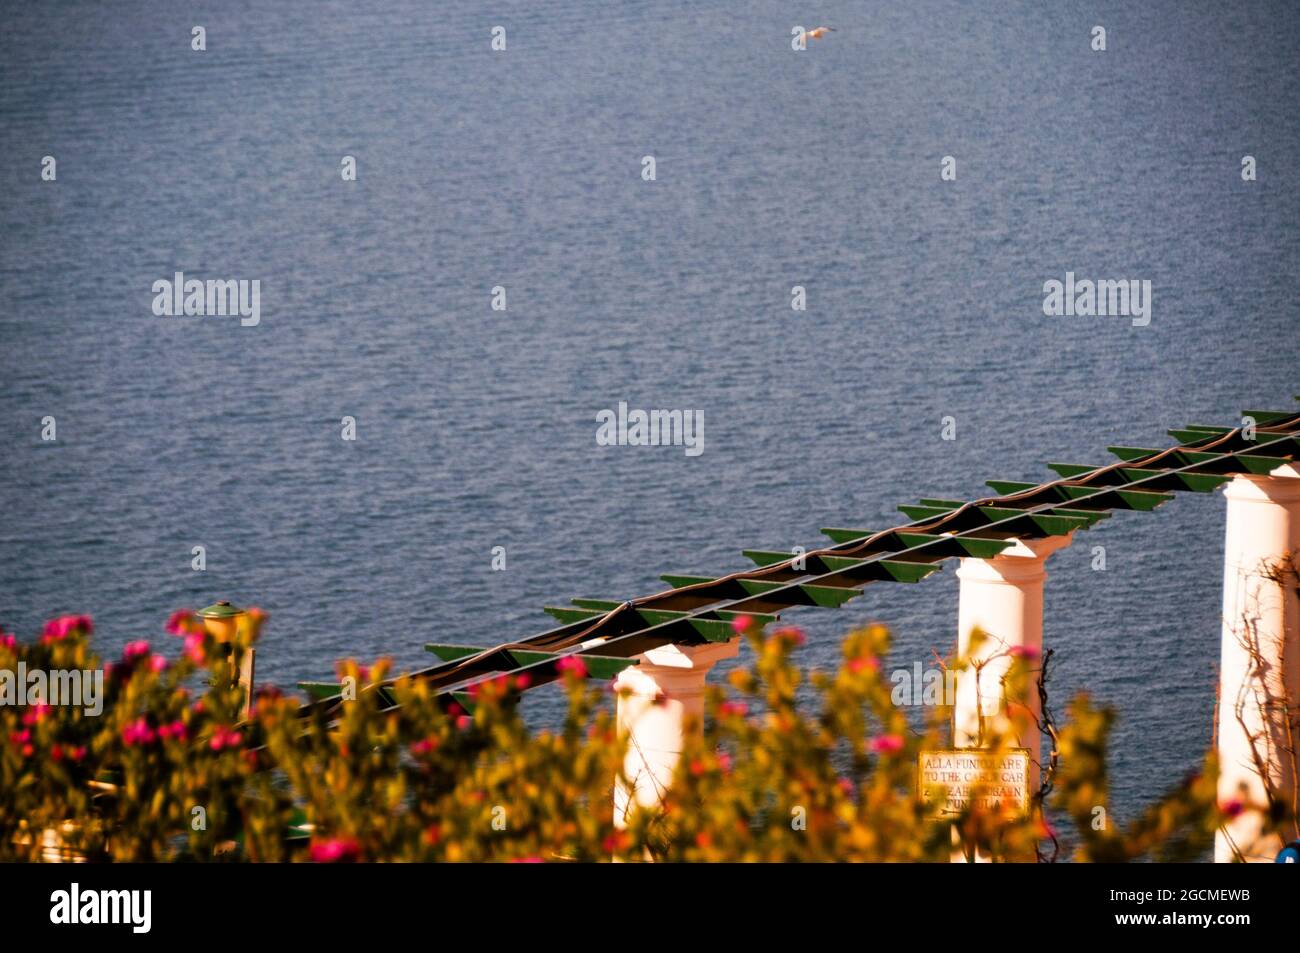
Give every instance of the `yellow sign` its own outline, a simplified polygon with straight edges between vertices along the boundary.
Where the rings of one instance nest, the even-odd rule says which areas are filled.
[[[1029,753],[1027,749],[1011,749],[1001,752],[991,752],[977,749],[921,751],[918,762],[918,791],[923,800],[935,806],[938,817],[957,815],[968,808],[973,797],[978,805],[986,809],[1012,809],[1020,813],[1027,812],[1029,804]]]

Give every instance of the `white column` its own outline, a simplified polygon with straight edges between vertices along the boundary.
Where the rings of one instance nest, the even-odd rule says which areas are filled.
[[[1261,837],[1262,816],[1254,807],[1266,804],[1268,787],[1295,808],[1300,720],[1300,609],[1293,575],[1282,585],[1268,577],[1287,553],[1300,558],[1300,474],[1294,465],[1286,465],[1267,476],[1236,476],[1226,487],[1227,508],[1217,741],[1220,769],[1218,799],[1220,806],[1241,810],[1216,834],[1215,861],[1272,862],[1284,843],[1275,835]]]
[[[739,638],[723,643],[710,643],[696,646],[666,645],[638,656],[639,664],[623,670],[616,679],[618,731],[629,743],[623,766],[631,786],[618,782],[615,791],[615,825],[624,828],[635,805],[650,808],[658,805],[669,785],[690,731],[702,732],[705,684],[708,671],[720,660],[738,656]]]
[[[1040,749],[1038,724],[1041,711],[1036,686],[1030,685],[1024,698],[1005,699],[1002,684],[1017,652],[1025,654],[1031,670],[1037,671],[1042,651],[1044,565],[1049,555],[1071,543],[1072,535],[1020,540],[992,559],[963,558],[957,574],[960,581],[958,654],[981,666],[968,665],[959,672],[954,717],[954,747],[976,747],[986,742],[981,736],[981,715],[987,732],[995,726],[1006,727],[1005,717],[1008,713],[1029,714],[1017,732],[1018,745],[1030,751],[1029,795],[1038,790]],[[971,654],[972,634],[977,628],[986,635],[978,650]]]

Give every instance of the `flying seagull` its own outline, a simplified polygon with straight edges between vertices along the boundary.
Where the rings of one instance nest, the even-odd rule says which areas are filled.
[[[814,39],[819,39],[826,35],[829,32],[835,32],[834,28],[824,27],[818,27],[808,31],[806,31],[806,37]]]

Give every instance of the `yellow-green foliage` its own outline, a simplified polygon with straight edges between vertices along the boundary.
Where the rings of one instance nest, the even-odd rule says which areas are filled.
[[[806,675],[793,663],[799,629],[750,630],[751,662],[709,690],[705,729],[684,753],[662,811],[630,816],[624,830],[614,823],[612,789],[624,761],[609,689],[566,672],[567,717],[555,731],[531,731],[512,702],[520,686],[505,676],[478,689],[472,713],[444,711],[423,683],[403,676],[393,684],[400,706],[383,712],[369,686],[390,678],[385,661],[368,670],[348,661],[339,670],[364,687],[333,724],[274,691],[260,693],[246,722],[226,652],[182,611],[167,626],[186,643],[179,657],[165,661],[142,642],[109,667],[103,716],[89,718],[80,708],[0,706],[0,860],[37,860],[54,848],[100,860],[534,861],[659,860],[718,861],[948,861],[958,828],[965,851],[999,859],[1029,859],[1054,836],[1037,809],[1025,817],[976,809],[954,820],[940,820],[915,796],[918,752],[948,746],[948,709],[936,709],[925,727],[910,725],[881,672],[889,634],[877,625],[848,635],[837,670],[807,677],[815,705],[795,704]],[[1097,808],[1107,808],[1105,747],[1113,715],[1079,698],[1060,732],[1054,804],[1076,829],[1077,860],[1183,857],[1203,850],[1217,823],[1213,762],[1127,827],[1096,826]],[[42,639],[26,645],[0,633],[0,669],[95,669],[88,618],[67,617],[50,622]],[[1024,690],[1029,674],[1017,659],[1006,682],[1011,693]],[[237,640],[241,647],[255,640],[263,616],[255,611]],[[988,746],[1005,748],[1011,741],[993,733]]]

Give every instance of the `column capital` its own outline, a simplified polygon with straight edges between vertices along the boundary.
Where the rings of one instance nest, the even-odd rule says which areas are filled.
[[[1053,553],[1070,545],[1073,540],[1073,531],[1069,534],[1035,539],[1014,538],[1010,541],[1014,544],[991,559],[967,557],[961,559],[957,575],[962,581],[977,582],[1018,584],[1039,581],[1045,578],[1044,566],[1047,558]]]
[[[739,637],[724,642],[687,645],[670,644],[653,649],[637,656],[638,664],[622,670],[614,681],[615,690],[653,697],[663,691],[668,693],[703,689],[705,675],[719,661],[737,657],[739,650]]]
[[[1238,475],[1223,487],[1225,498],[1235,501],[1255,502],[1285,505],[1300,503],[1300,471],[1294,463],[1279,467],[1267,475]]]

